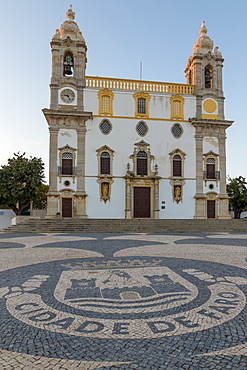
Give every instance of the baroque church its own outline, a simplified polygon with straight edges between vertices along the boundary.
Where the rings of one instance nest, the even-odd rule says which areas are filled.
[[[200,219],[213,218],[224,219],[228,218],[228,197],[226,191],[226,129],[234,122],[225,120],[224,111],[224,96],[222,88],[222,75],[223,59],[221,53],[207,34],[207,29],[203,21],[199,31],[200,35],[193,47],[193,54],[189,57],[185,70],[186,84],[85,76],[87,46],[84,38],[75,20],[75,15],[71,6],[66,15],[66,19],[57,30],[51,41],[52,63],[52,73],[50,87],[50,108],[42,110],[49,126],[50,138],[49,185],[47,212],[47,218],[63,217],[84,218],[109,218]]]

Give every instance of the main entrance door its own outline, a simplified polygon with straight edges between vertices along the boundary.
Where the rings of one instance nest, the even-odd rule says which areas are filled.
[[[150,218],[150,187],[134,187],[134,217],[137,218]]]
[[[215,218],[215,200],[207,200],[207,218]]]
[[[72,217],[72,198],[62,198],[62,217]]]

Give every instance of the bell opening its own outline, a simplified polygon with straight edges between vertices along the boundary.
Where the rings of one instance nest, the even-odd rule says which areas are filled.
[[[71,52],[67,52],[65,55],[63,65],[64,66],[63,73],[64,76],[69,76],[73,75],[74,65],[73,56]]]

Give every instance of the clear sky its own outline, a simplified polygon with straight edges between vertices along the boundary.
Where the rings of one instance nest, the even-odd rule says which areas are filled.
[[[247,177],[246,155],[247,151],[247,124],[245,114],[247,103],[247,55],[246,28],[247,0],[209,0],[205,1],[193,0],[71,0],[76,15],[76,19],[88,46],[86,74],[94,76],[139,79],[140,61],[143,66],[143,80],[185,83],[184,70],[188,57],[192,52],[193,44],[199,36],[198,31],[203,19],[206,23],[208,34],[222,53],[225,60],[223,72],[223,86],[225,97],[225,118],[236,122],[227,131],[227,146],[228,150],[227,173],[230,177],[242,176]],[[1,20],[0,24],[1,44],[0,70],[1,76],[0,102],[1,108],[0,165],[7,164],[7,159],[13,157],[13,153],[26,152],[27,156],[37,156],[42,158],[46,166],[46,175],[48,171],[48,128],[41,109],[49,107],[49,87],[51,68],[50,40],[56,30],[65,19],[65,14],[71,1],[59,0],[0,0]]]

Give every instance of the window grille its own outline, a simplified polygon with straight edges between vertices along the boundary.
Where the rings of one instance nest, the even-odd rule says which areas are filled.
[[[110,133],[112,129],[112,127],[111,123],[107,120],[103,120],[100,124],[100,129],[102,133],[106,135]]]
[[[146,123],[143,121],[142,121],[138,123],[136,127],[136,129],[137,133],[141,136],[145,136],[146,135],[148,131],[148,127]]]
[[[175,100],[173,102],[173,115],[179,117],[181,116],[181,101]]]
[[[139,151],[137,154],[137,175],[147,175],[147,153],[144,151]]]
[[[181,95],[175,94],[177,95],[172,95],[170,98],[170,109],[171,119],[184,119],[184,99]]]
[[[62,155],[62,159],[73,159],[73,155],[70,153],[63,153]]]
[[[105,112],[110,112],[110,97],[106,95],[103,95],[102,98],[102,111]]]
[[[146,99],[144,98],[138,98],[138,113],[141,114],[146,114]]]
[[[172,133],[175,138],[180,138],[182,136],[183,130],[180,124],[175,124],[174,126],[173,124],[172,130],[171,128]]]

